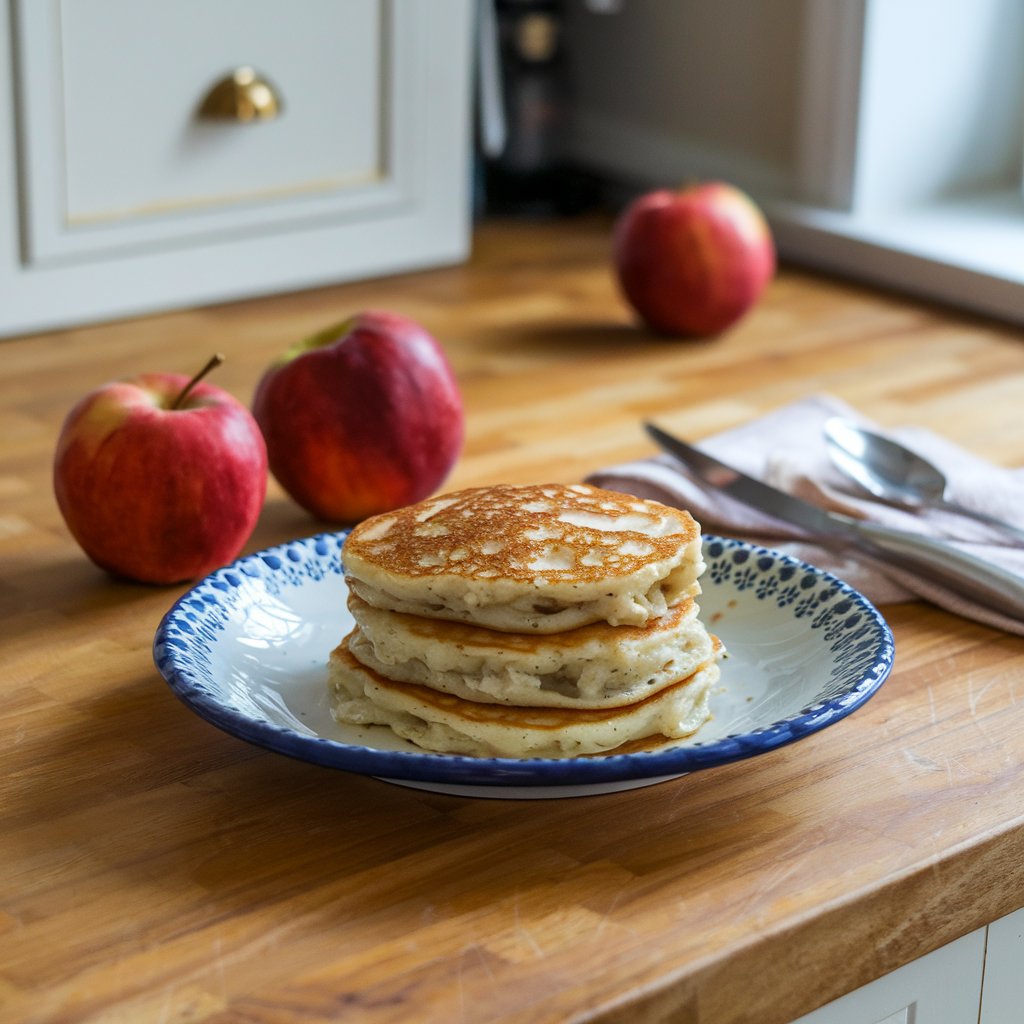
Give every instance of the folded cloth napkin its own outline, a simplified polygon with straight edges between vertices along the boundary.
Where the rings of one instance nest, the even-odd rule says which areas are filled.
[[[821,428],[828,417],[838,414],[872,427],[866,419],[834,396],[820,395],[802,399],[734,429],[703,440],[698,446],[734,467],[819,506],[900,529],[950,540],[972,553],[1024,577],[1024,548],[998,529],[959,514],[936,510],[906,511],[854,493],[853,486],[831,465]],[[672,456],[664,455],[600,470],[587,478],[587,483],[688,509],[707,532],[743,537],[787,553],[832,572],[878,604],[925,599],[956,614],[1024,636],[1024,622],[976,604],[960,594],[850,548],[826,548],[800,528],[778,520],[725,495],[692,476]],[[1024,469],[1011,470],[994,466],[932,433],[915,427],[887,432],[938,466],[949,479],[948,497],[966,507],[989,513],[1024,529]]]

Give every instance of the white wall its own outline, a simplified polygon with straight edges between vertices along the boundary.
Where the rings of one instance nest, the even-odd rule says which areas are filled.
[[[1024,4],[1017,0],[888,0],[867,5],[864,51],[853,208],[863,212],[899,209],[981,189],[1014,187],[1020,181],[1024,118]]]

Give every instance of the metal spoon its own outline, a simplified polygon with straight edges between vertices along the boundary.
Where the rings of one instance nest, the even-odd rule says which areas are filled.
[[[896,442],[840,417],[832,417],[823,425],[829,455],[835,466],[877,498],[895,505],[911,509],[936,508],[958,513],[997,528],[1023,542],[1024,530],[996,517],[962,506],[946,497],[948,483],[943,473],[930,462]]]

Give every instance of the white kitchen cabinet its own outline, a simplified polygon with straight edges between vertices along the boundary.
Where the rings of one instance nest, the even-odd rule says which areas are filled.
[[[977,1024],[985,958],[985,929],[979,929],[799,1019],[793,1024]]]
[[[1019,910],[996,921],[988,927],[984,984],[982,994],[980,1024],[1014,1024],[1024,1019],[1024,910]]]
[[[176,5],[149,0],[11,0],[0,25],[0,335],[155,309],[266,293],[458,260],[467,255],[469,237],[471,0],[304,0],[300,5],[264,0],[184,0]],[[277,104],[277,116],[246,121],[210,116],[203,102],[215,85],[243,68]]]
[[[800,1018],[792,1024],[1017,1024],[1024,1019],[1024,910],[1019,910],[967,935]]]

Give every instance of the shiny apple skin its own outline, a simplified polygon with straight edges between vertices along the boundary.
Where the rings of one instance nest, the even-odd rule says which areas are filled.
[[[454,374],[439,344],[424,328],[412,320],[391,312],[367,311],[322,332],[292,349],[266,371],[256,390],[252,408],[266,440],[271,471],[287,493],[314,516],[330,523],[348,523],[421,500],[434,492],[447,477],[461,452],[464,436],[463,404]]]
[[[619,283],[627,300],[651,330],[665,335],[699,337],[717,335],[736,323],[756,304],[776,270],[776,253],[770,229],[762,213],[749,197],[731,185],[712,181],[678,191],[662,190],[648,193],[627,206],[616,222],[613,238],[613,260]]]
[[[185,375],[152,373],[105,385],[84,396],[68,414],[59,437],[54,464],[54,493],[68,528],[83,550],[96,564],[114,575],[146,583],[171,584],[201,577],[236,558],[256,525],[265,497],[268,475],[266,451],[262,436],[249,410],[230,394],[204,381],[195,387],[178,410],[169,408],[190,380]]]

